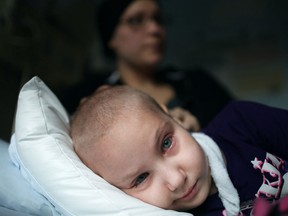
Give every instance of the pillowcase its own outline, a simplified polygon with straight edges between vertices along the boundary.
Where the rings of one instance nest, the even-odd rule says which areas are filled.
[[[8,143],[0,139],[0,202],[0,215],[28,215],[52,215],[54,208],[45,198],[34,190],[30,185],[21,175],[18,169],[12,162],[9,157],[8,150]]]
[[[73,150],[72,141],[69,135],[69,117],[64,108],[52,91],[47,87],[41,79],[34,77],[24,85],[20,92],[18,102],[15,123],[15,142],[10,144],[10,156],[19,166],[22,174],[36,191],[37,191],[45,197],[54,205],[57,212],[62,215],[76,215],[87,216],[92,215],[119,216],[178,216],[192,215],[191,214],[161,209],[145,203],[126,194],[117,188],[113,186],[97,175],[84,165]]]

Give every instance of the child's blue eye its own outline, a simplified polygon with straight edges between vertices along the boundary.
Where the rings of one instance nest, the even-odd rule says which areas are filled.
[[[167,150],[171,147],[172,143],[172,139],[170,138],[165,138],[163,141],[161,148],[161,150],[165,152]]]
[[[136,178],[134,185],[135,187],[139,186],[142,182],[146,181],[145,180],[149,175],[148,171],[147,173],[146,171],[145,173],[143,173]]]

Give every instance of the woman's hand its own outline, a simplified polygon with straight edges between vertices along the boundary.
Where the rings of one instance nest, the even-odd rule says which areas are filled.
[[[190,131],[195,132],[200,131],[201,128],[197,118],[188,111],[180,107],[177,107],[170,110],[169,109],[169,114],[178,122],[186,129]]]

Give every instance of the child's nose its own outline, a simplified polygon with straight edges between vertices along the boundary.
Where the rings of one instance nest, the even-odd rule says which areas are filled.
[[[173,191],[177,190],[177,188],[181,187],[185,182],[187,177],[185,171],[180,168],[175,167],[171,168],[167,168],[165,172],[165,179],[164,179],[169,190]]]

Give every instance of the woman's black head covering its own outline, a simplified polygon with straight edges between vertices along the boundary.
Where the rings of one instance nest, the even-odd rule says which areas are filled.
[[[107,57],[112,58],[114,58],[114,52],[110,49],[108,44],[112,37],[114,33],[115,29],[119,22],[119,20],[121,16],[130,3],[134,1],[135,0],[103,0],[101,4],[99,5],[97,13],[98,27],[100,39],[102,40],[102,45],[104,49],[104,53]]]

